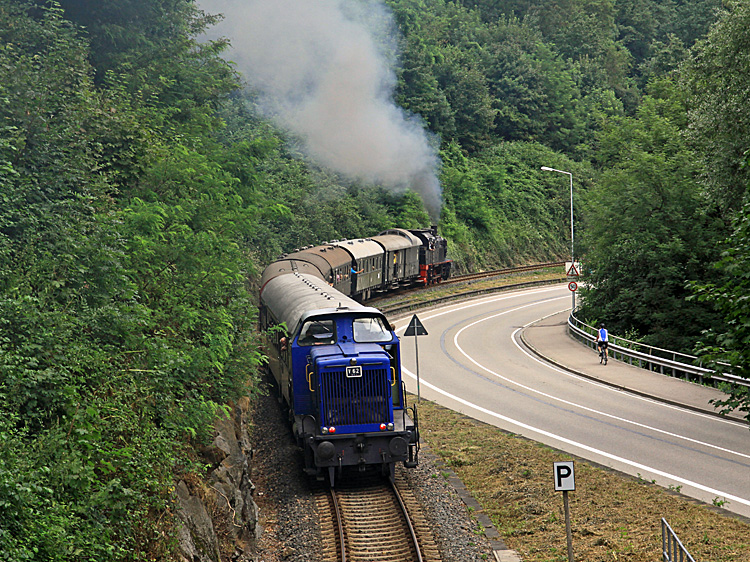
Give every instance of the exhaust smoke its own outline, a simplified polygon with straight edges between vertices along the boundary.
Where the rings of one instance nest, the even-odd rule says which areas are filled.
[[[391,12],[378,0],[199,0],[200,8],[207,12],[224,14],[225,19],[210,32],[211,37],[225,36],[232,42],[232,50],[229,55],[252,88],[258,93],[261,112],[300,139],[307,154],[317,162],[353,179],[380,184],[397,191],[410,188],[419,193],[434,222],[440,217],[441,191],[437,175],[439,166],[438,157],[420,120],[397,106],[393,100],[396,78],[393,68],[396,57],[396,29]]]

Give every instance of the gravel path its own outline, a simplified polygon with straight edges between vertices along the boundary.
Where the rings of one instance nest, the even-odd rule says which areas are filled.
[[[303,461],[273,390],[268,387],[268,395],[258,398],[252,417],[253,460],[252,479],[255,486],[255,501],[259,505],[262,530],[254,562],[292,562],[317,561],[322,558],[318,547],[320,540],[312,490],[315,485],[302,471]],[[486,539],[454,487],[446,479],[446,470],[438,466],[428,454],[421,454],[419,468],[406,470],[399,465],[396,470],[404,470],[414,493],[423,504],[424,513],[432,526],[443,560],[447,562],[471,562],[493,559],[491,543]]]

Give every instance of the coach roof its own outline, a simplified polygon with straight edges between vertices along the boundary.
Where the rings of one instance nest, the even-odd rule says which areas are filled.
[[[294,273],[275,277],[268,281],[261,291],[261,300],[271,311],[277,321],[286,323],[287,329],[290,334],[295,334],[299,327],[300,323],[310,316],[348,312],[359,312],[371,315],[383,316],[380,311],[371,307],[366,307],[336,290],[313,275]]]
[[[396,251],[421,246],[421,242],[418,238],[414,237],[411,239],[398,235],[392,234],[381,234],[372,238],[383,246],[387,251]]]
[[[331,243],[345,249],[353,256],[355,260],[359,260],[370,257],[385,254],[382,246],[371,239],[357,239],[355,240],[347,240]]]

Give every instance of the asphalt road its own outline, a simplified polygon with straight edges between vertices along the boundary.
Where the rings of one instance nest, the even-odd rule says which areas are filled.
[[[566,335],[564,322],[572,300],[566,285],[553,286],[496,295],[416,313],[429,335],[418,337],[418,363],[414,337],[402,336],[410,315],[396,322],[402,341],[402,361],[409,391],[422,397],[501,428],[663,486],[678,488],[682,493],[750,518],[750,431],[746,422],[718,417],[707,402],[719,392],[611,360],[607,366],[600,365],[596,353]]]

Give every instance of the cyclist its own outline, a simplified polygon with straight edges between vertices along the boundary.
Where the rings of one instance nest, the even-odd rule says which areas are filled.
[[[599,354],[605,364],[607,363],[608,353],[607,349],[609,341],[608,340],[608,332],[603,323],[602,323],[597,333],[597,339],[596,341]]]

